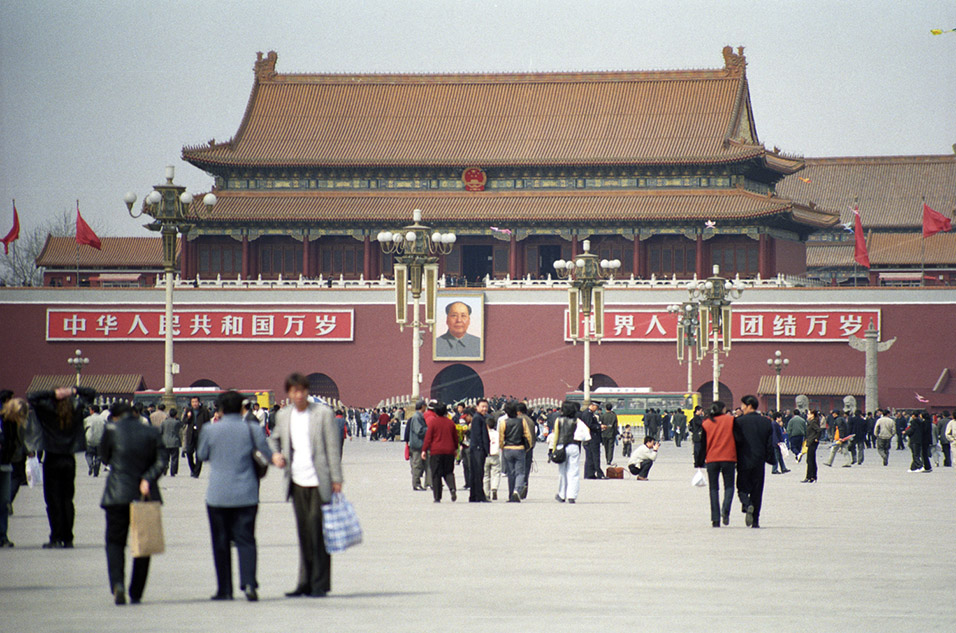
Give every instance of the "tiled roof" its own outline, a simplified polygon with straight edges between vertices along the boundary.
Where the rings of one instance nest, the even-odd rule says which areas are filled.
[[[854,242],[827,242],[821,243],[807,242],[807,268],[845,268],[854,266]]]
[[[805,168],[797,174],[787,177],[777,185],[777,192],[784,197],[806,204],[812,203],[841,212],[841,222],[853,222],[852,206],[858,204],[864,229],[921,227],[923,198],[931,208],[952,218],[956,209],[956,155],[934,156],[857,157],[841,158],[805,158]]]
[[[870,262],[872,267],[919,266],[923,263],[933,266],[956,266],[956,232],[939,233],[923,241],[921,230],[901,233],[897,232],[867,232],[867,246]],[[812,268],[850,268],[854,267],[854,242],[807,242],[807,267]]]
[[[98,250],[90,246],[84,245],[77,246],[73,236],[61,237],[48,236],[43,249],[37,259],[37,265],[43,267],[74,267],[78,265],[85,268],[162,268],[162,239],[158,237],[100,237],[102,249]],[[80,255],[77,262],[77,251]]]
[[[81,385],[95,389],[98,393],[108,395],[132,395],[135,391],[145,389],[145,383],[142,375],[136,374],[91,374],[83,373],[81,377]],[[27,393],[52,390],[58,387],[75,385],[76,374],[64,374],[60,375],[34,375],[28,388]]]
[[[619,222],[658,221],[701,221],[732,222],[779,215],[802,226],[825,227],[835,223],[835,214],[796,206],[787,200],[737,189],[674,191],[554,192],[528,191],[491,192],[397,192],[389,191],[354,193],[330,192],[256,192],[218,191],[219,198],[210,218],[204,222],[207,226],[218,221],[299,221],[361,223],[407,222],[415,208],[423,209],[427,223],[540,222],[610,221]]]
[[[868,249],[871,265],[909,265],[918,266],[923,262],[928,265],[956,265],[956,232],[939,233],[924,240],[921,232],[905,233],[874,233],[868,237]]]
[[[805,376],[781,375],[781,394],[791,396],[801,395],[814,396],[839,396],[852,395],[856,396],[864,394],[864,377],[846,376]],[[761,376],[757,392],[761,395],[776,394],[775,376]]]
[[[713,70],[627,72],[428,75],[360,75],[276,74],[274,53],[256,63],[256,78],[243,121],[231,141],[184,148],[183,158],[202,167],[221,165],[429,166],[433,165],[484,166],[509,165],[726,163],[765,155],[754,130],[743,57],[724,49],[725,67]]]

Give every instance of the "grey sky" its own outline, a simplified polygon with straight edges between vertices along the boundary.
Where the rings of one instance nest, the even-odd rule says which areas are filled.
[[[435,0],[218,1],[112,0],[89,1],[9,0],[0,6],[0,236],[10,228],[10,199],[15,198],[25,230],[54,213],[72,209],[77,198],[85,219],[105,228],[108,235],[141,235],[147,232],[127,216],[121,196],[131,189],[141,198],[161,180],[165,164],[177,165],[176,181],[195,192],[209,190],[211,177],[179,160],[182,145],[230,138],[237,130],[250,92],[256,51],[278,51],[278,72],[451,72],[718,68],[723,45],[745,46],[755,123],[762,143],[805,156],[949,154],[956,139],[956,33],[930,36],[930,28],[956,28],[956,4],[937,1],[692,1],[650,2],[610,0],[473,1]]]

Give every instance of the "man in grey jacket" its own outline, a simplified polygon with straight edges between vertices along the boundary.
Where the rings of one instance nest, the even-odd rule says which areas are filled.
[[[240,586],[249,601],[256,601],[258,584],[256,578],[257,553],[254,532],[259,499],[259,482],[252,457],[252,450],[257,449],[278,466],[281,462],[268,445],[263,429],[257,424],[250,424],[241,418],[243,396],[235,391],[228,391],[219,397],[218,408],[223,417],[216,424],[204,424],[200,432],[196,454],[199,460],[208,463],[211,470],[206,497],[218,591],[212,596],[212,600],[232,600],[231,543],[235,543],[239,561]]]
[[[431,483],[430,469],[426,469],[421,454],[422,447],[427,428],[424,416],[425,400],[420,398],[415,405],[415,411],[406,426],[406,435],[405,440],[408,445],[413,490],[424,490],[421,480],[424,472],[426,479],[425,486],[430,487]]]
[[[286,597],[323,597],[331,590],[331,558],[325,547],[323,532],[322,505],[331,502],[333,494],[342,492],[342,474],[340,445],[343,439],[329,407],[318,403],[310,403],[308,399],[309,380],[300,373],[293,373],[286,379],[285,388],[291,403],[277,413],[276,425],[270,441],[278,453],[277,465],[286,469],[287,498],[291,498],[296,519],[300,553],[300,561],[297,587]]]
[[[167,453],[167,466],[164,470],[164,476],[168,472],[170,477],[175,477],[178,473],[178,469],[181,444],[181,432],[183,427],[183,423],[179,418],[178,410],[174,407],[172,407],[167,418],[161,423],[160,428],[163,445]]]

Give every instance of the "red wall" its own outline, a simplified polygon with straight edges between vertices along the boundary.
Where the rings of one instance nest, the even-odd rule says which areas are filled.
[[[355,309],[355,340],[351,342],[296,343],[278,342],[179,342],[174,355],[182,370],[174,384],[184,387],[201,378],[211,379],[224,387],[281,389],[285,375],[292,371],[326,373],[337,383],[342,401],[360,406],[376,404],[382,398],[410,393],[411,331],[398,332],[389,292],[381,292],[369,303],[347,305]],[[485,361],[469,364],[482,378],[486,394],[508,394],[520,397],[560,397],[583,380],[582,347],[563,341],[564,303],[506,304],[501,296],[513,301],[519,291],[488,291],[485,310]],[[931,392],[943,368],[956,369],[955,309],[953,303],[865,302],[852,300],[862,295],[846,289],[793,290],[787,303],[757,303],[758,291],[751,290],[747,307],[802,307],[807,302],[882,309],[883,338],[899,338],[890,350],[880,354],[880,396],[883,406],[917,407],[916,393],[929,398],[935,406],[956,408],[956,381],[952,381],[940,395]],[[113,291],[47,291],[37,296],[22,290],[12,302],[8,296],[0,296],[0,327],[6,335],[5,353],[0,358],[0,387],[23,393],[34,374],[69,374],[66,360],[78,346],[91,360],[87,373],[142,373],[149,388],[162,388],[163,343],[157,342],[46,342],[45,323],[47,307],[82,306],[83,302],[64,303],[85,296],[91,305],[107,303]],[[769,374],[765,360],[779,347],[791,361],[786,374],[820,376],[863,376],[865,356],[843,343],[735,343],[720,379],[738,397],[755,391],[761,376]],[[592,345],[592,372],[610,375],[620,386],[646,386],[662,390],[684,390],[686,383],[686,366],[677,365],[674,343],[607,343]],[[431,336],[427,334],[422,350],[422,394],[428,394],[435,375],[451,363],[431,361]],[[694,368],[694,388],[710,382],[710,357]],[[152,308],[160,307],[162,294],[151,290],[123,291],[125,298],[140,292]],[[249,294],[224,291],[215,296],[251,301]],[[661,307],[674,300],[651,297],[653,302],[634,307]],[[138,300],[127,299],[127,303],[110,303],[111,308],[142,307]],[[956,300],[956,293],[941,289],[928,292]],[[313,308],[344,307],[338,302],[309,304]],[[258,305],[277,305],[254,293]],[[221,300],[206,305],[235,305]],[[562,293],[556,291],[548,296],[561,300]],[[190,298],[189,292],[179,292],[177,298]],[[53,296],[63,303],[41,299]],[[792,406],[792,399],[786,398],[783,406]],[[892,299],[894,291],[882,291]]]

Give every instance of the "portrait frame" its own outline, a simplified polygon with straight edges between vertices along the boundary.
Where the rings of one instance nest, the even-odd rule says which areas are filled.
[[[439,292],[436,299],[436,318],[432,333],[432,360],[439,362],[453,361],[480,362],[484,360],[485,329],[484,324],[484,292]],[[470,308],[469,323],[465,334],[461,340],[451,340],[454,335],[449,332],[448,308],[457,303],[461,303]]]

